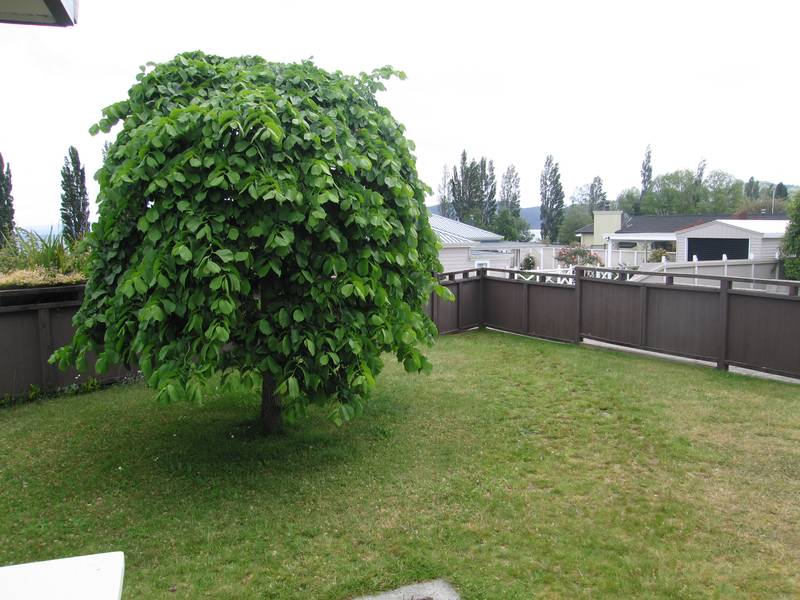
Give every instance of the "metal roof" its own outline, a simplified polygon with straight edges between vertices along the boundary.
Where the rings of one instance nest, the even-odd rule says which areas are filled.
[[[433,230],[439,237],[443,244],[449,244],[470,242],[493,241],[498,241],[503,240],[503,236],[451,219],[431,213],[429,215],[429,222]],[[445,241],[446,238],[454,241]]]

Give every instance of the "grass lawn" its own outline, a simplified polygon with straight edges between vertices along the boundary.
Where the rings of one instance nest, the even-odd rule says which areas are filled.
[[[337,429],[319,411],[277,439],[261,439],[253,434],[254,397],[217,397],[202,406],[154,404],[152,392],[140,385],[119,386],[87,395],[60,398],[0,411],[0,565],[113,550],[126,552],[125,598],[225,598],[340,599],[437,577],[449,579],[467,600],[545,597],[748,598],[800,596],[800,387],[600,349],[556,344],[487,331],[441,337],[429,354],[435,366],[432,376],[407,376],[397,364],[387,364],[367,412],[354,423]]]

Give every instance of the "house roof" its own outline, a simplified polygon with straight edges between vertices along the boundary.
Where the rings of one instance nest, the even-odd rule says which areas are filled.
[[[453,245],[457,244],[462,245],[472,242],[493,241],[499,241],[503,240],[503,236],[451,219],[435,214],[430,213],[429,216],[429,222],[432,228],[439,238],[442,243],[446,245]]]
[[[789,224],[789,219],[715,219],[712,223],[717,223],[753,233],[759,234],[763,237],[768,238],[782,238],[784,235]],[[708,223],[684,229],[681,233],[685,233],[690,231],[694,231],[709,223]]]
[[[615,235],[623,234],[628,239],[634,239],[628,234],[673,234],[679,231],[700,226],[715,221],[721,222],[763,233],[770,232],[777,237],[781,237],[786,227],[782,228],[778,225],[767,225],[771,223],[786,222],[785,215],[765,215],[743,219],[734,219],[727,215],[647,215],[629,216],[625,215],[623,223],[623,227],[614,232]],[[594,232],[593,222],[574,231],[577,234]]]
[[[622,234],[641,233],[673,233],[680,230],[699,225],[725,217],[721,215],[640,215],[636,216],[631,216],[616,233]]]

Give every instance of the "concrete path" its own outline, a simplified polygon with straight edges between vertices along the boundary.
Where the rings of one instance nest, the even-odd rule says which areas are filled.
[[[432,581],[425,582],[407,586],[391,591],[375,595],[359,597],[353,600],[461,600],[458,594],[445,580],[440,579]]]

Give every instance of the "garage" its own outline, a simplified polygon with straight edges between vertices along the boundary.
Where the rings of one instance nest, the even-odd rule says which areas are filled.
[[[677,261],[691,262],[696,255],[698,261],[720,261],[725,257],[730,260],[775,261],[780,249],[783,237],[789,222],[785,217],[763,216],[759,218],[735,219],[717,219],[676,231],[676,251]]]
[[[748,259],[750,247],[750,242],[749,238],[707,238],[687,237],[688,249],[688,256],[691,257],[697,256],[698,260],[702,261],[715,260],[722,260],[724,254],[729,260]]]

